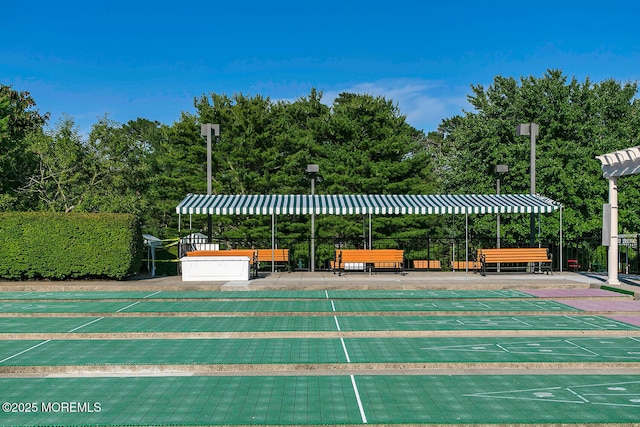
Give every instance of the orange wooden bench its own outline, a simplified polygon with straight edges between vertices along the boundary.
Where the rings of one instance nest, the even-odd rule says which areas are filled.
[[[437,270],[441,270],[442,268],[441,261],[439,260],[415,260],[414,259],[413,264],[414,269]]]
[[[277,265],[282,266],[289,267],[289,249],[283,248],[276,248],[274,249],[257,249],[257,259],[259,263],[271,264],[272,262]]]
[[[464,271],[471,270],[475,272],[478,268],[478,262],[469,260],[471,261],[452,261],[451,266],[452,270],[455,271]]]
[[[552,258],[548,253],[547,248],[495,248],[493,249],[478,249],[478,258],[481,264],[481,273],[485,276],[487,264],[501,264],[501,268],[509,269],[513,267],[507,266],[503,264],[533,264],[534,268],[533,272],[540,271],[545,271],[552,274]]]
[[[277,249],[257,249],[257,258],[259,262],[269,262],[273,261],[282,263],[283,262],[289,262],[289,250],[287,249],[275,248]]]
[[[396,270],[404,275],[404,251],[393,249],[341,249],[336,251],[333,263],[333,271],[341,274],[347,269],[356,269],[365,271],[368,269],[378,270],[389,269]]]

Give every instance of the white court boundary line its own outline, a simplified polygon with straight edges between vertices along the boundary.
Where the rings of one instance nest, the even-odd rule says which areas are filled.
[[[6,361],[16,357],[34,349],[43,345],[51,341],[50,339],[44,341],[22,351],[8,357],[4,359],[0,360],[0,363],[4,363]],[[100,317],[70,330],[66,333],[71,333],[76,331],[84,327],[104,319],[104,317]],[[141,301],[137,301],[115,312],[119,312],[139,303]],[[161,291],[156,292],[150,295],[153,295]]]
[[[154,292],[150,294],[143,297],[143,299],[146,299],[156,295],[162,292],[163,291],[157,291],[155,292]]]
[[[15,354],[4,359],[0,360],[0,363],[2,363],[13,358],[25,353],[51,341],[52,340],[48,339],[29,348]]]
[[[104,317],[100,317],[75,328],[68,331],[68,333],[71,333],[76,331],[84,327],[101,320],[105,318]]]
[[[354,390],[355,395],[362,421],[364,424],[368,423],[364,410],[360,396],[354,375],[350,375],[352,386]]]
[[[118,313],[140,303],[142,301],[137,301],[124,307],[116,311],[116,313]]]
[[[367,419],[361,399],[354,375],[350,375],[350,379],[360,414],[363,425],[368,423]],[[343,337],[340,337],[341,344],[346,358],[347,363],[352,363]],[[337,316],[334,315],[334,319],[336,324],[337,329],[340,333],[341,330]],[[332,308],[334,312],[336,311],[333,299],[331,301]]]

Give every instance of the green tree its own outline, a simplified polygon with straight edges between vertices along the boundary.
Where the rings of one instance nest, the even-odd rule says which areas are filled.
[[[162,130],[162,135],[155,147],[155,152],[149,190],[150,204],[149,218],[144,225],[146,231],[159,237],[173,237],[177,235],[178,221],[175,211],[177,205],[188,193],[201,194],[206,193],[206,144],[200,134],[200,128],[194,115],[182,113],[180,120]],[[193,226],[196,230],[204,228],[205,224],[201,216],[196,216]]]
[[[26,184],[28,178],[34,170],[36,163],[28,148],[27,136],[35,132],[40,132],[48,119],[49,114],[42,114],[34,108],[36,104],[29,92],[13,90],[10,86],[0,84],[0,171],[0,210],[7,210],[30,207],[21,205],[16,193]]]
[[[65,212],[69,212],[83,205],[84,200],[96,186],[100,184],[100,178],[88,164],[89,158],[87,147],[80,134],[72,118],[63,116],[53,130],[42,133],[34,133],[27,137],[30,152],[36,157],[38,164],[37,168],[21,191],[28,198],[35,199],[33,205],[39,210]]]
[[[334,100],[328,138],[322,143],[322,151],[326,157],[318,190],[329,194],[430,194],[437,191],[430,151],[425,135],[408,124],[395,103],[382,97],[348,93],[342,93]],[[378,216],[373,223],[374,238],[398,238],[423,237],[433,231],[434,219],[417,216]],[[354,218],[346,224],[341,217],[326,217],[322,226],[323,233],[333,233],[350,241],[363,234],[363,218]],[[332,228],[326,223],[333,223]]]
[[[98,212],[108,212],[131,213],[143,218],[149,207],[148,193],[153,167],[155,147],[163,129],[159,123],[143,119],[134,120],[122,125],[111,120],[106,116],[94,124],[88,138],[88,152],[92,159],[92,165],[93,169],[90,173],[99,177],[97,181],[100,185],[94,186],[91,192],[91,196],[86,198],[83,209],[87,211]]]
[[[306,164],[319,163],[320,171],[317,177],[317,194],[390,194],[394,193],[411,194],[427,193],[434,189],[431,159],[424,134],[411,127],[392,101],[367,95],[341,94],[331,108],[322,102],[322,93],[312,89],[309,95],[290,102],[271,102],[268,98],[237,95],[231,97],[215,94],[195,100],[199,123],[220,123],[221,134],[215,143],[213,157],[213,192],[228,194],[309,194],[309,177],[305,174]],[[270,231],[270,218],[242,217],[228,220],[216,219],[222,233],[237,238],[268,238]],[[320,237],[330,238],[340,235],[362,235],[362,218],[327,217],[318,218],[318,228],[324,233]],[[382,236],[406,234],[410,223],[418,218],[394,218],[379,221],[376,231]],[[289,236],[302,236],[308,234],[308,216],[279,222],[280,233]],[[205,178],[203,162],[201,175],[203,183]]]
[[[602,205],[607,199],[607,183],[602,177],[600,165],[594,156],[638,144],[640,129],[639,103],[635,98],[638,85],[607,80],[600,83],[579,82],[574,78],[569,79],[557,70],[549,70],[541,77],[522,77],[519,81],[510,77],[496,76],[489,88],[474,84],[468,99],[474,110],[444,120],[438,130],[445,146],[437,162],[443,175],[442,185],[448,193],[495,193],[495,165],[503,164],[509,165],[509,171],[501,180],[503,193],[529,194],[530,143],[527,137],[515,138],[515,128],[518,123],[539,123],[539,133],[536,144],[536,192],[558,201],[564,205],[564,230],[566,238],[598,236],[601,229]],[[620,202],[622,229],[640,231],[640,223],[634,209],[624,210],[631,207],[629,202],[638,196],[638,178],[624,179]],[[528,218],[523,215],[502,215],[502,222],[507,238],[526,242],[529,229]],[[476,234],[488,236],[495,232],[495,218],[487,217],[473,219]],[[542,240],[553,239],[557,234],[557,219],[547,216],[542,216]]]

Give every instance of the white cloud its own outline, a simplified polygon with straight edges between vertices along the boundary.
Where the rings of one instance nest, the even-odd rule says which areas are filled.
[[[466,99],[468,87],[452,87],[441,81],[434,81],[415,79],[385,79],[376,81],[364,83],[323,91],[323,101],[330,106],[336,97],[342,92],[363,93],[375,96],[382,96],[397,103],[401,113],[407,117],[407,122],[413,126],[426,132],[435,130],[443,119],[462,113],[462,109],[468,109],[469,105]]]

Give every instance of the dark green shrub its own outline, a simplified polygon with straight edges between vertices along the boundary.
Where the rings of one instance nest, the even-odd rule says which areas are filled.
[[[126,214],[58,213],[40,212],[12,212],[0,214],[0,277],[6,279],[59,279],[100,278],[121,279],[138,271],[142,257],[142,239],[139,225],[134,216]]]

